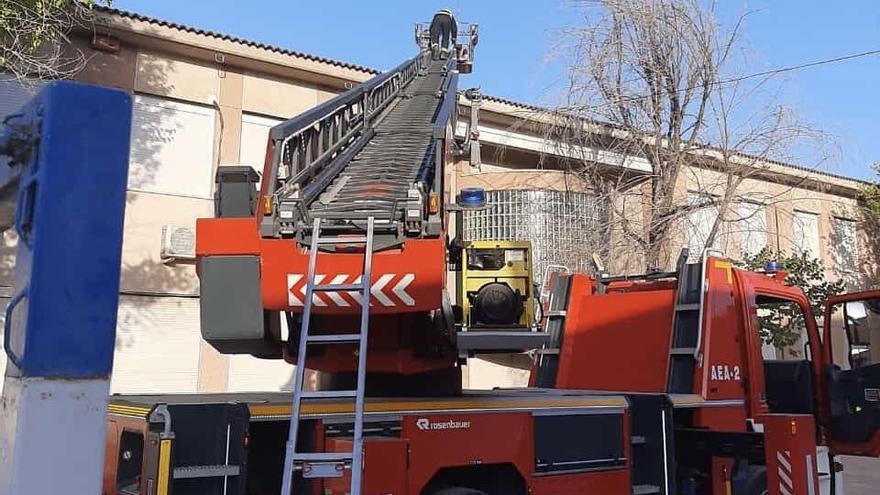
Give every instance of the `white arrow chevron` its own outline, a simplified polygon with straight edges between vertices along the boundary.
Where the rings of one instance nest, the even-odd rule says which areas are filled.
[[[392,291],[406,306],[415,306],[415,300],[404,290],[415,280],[415,275],[412,273],[407,273],[402,278],[393,288]]]
[[[303,275],[301,274],[288,274],[287,278],[288,296],[288,306],[303,306],[303,301],[297,297],[293,290],[297,283],[302,279]]]
[[[312,303],[316,306],[326,306],[326,303],[322,300],[317,293],[313,292],[312,297]],[[316,274],[314,280],[314,284],[316,285],[320,284],[323,279],[327,276],[323,274]],[[300,291],[303,296],[303,299],[305,299],[307,284],[304,284]]]
[[[294,290],[304,277],[304,274],[287,274],[288,294],[288,305],[296,307],[303,307],[306,292],[307,284],[303,284],[298,290]],[[370,294],[382,305],[388,307],[394,307],[397,303],[389,297],[385,291],[386,287],[394,278],[397,274],[383,274],[371,285]],[[415,300],[406,290],[415,279],[415,274],[407,273],[390,289],[405,306],[415,306]],[[338,292],[329,291],[325,294],[336,307],[348,307],[352,305]],[[344,284],[350,275],[346,274],[339,274],[332,277],[329,285],[337,285]],[[325,307],[329,304],[314,291],[312,302],[315,306]],[[345,291],[357,304],[361,304],[362,295],[359,290]],[[327,278],[327,274],[316,274],[314,282],[317,286]],[[361,283],[362,276],[358,275],[351,284],[357,285]]]
[[[384,274],[371,286],[371,293],[383,306],[394,306],[394,302],[385,294],[382,291],[387,284],[394,278],[395,274]]]
[[[347,294],[359,305],[361,305],[361,301],[362,295],[360,291],[348,291]],[[360,284],[362,279],[362,275],[358,275],[352,283],[354,285]]]
[[[325,293],[336,305],[342,307],[346,307],[350,306],[348,302],[342,297],[340,293],[332,291]],[[333,278],[330,283],[332,285],[337,285],[342,284],[346,281],[350,274],[341,274]]]

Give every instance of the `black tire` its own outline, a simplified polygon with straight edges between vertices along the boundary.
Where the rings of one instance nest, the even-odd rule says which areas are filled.
[[[435,490],[437,491],[429,491],[427,495],[487,495],[485,492],[478,490],[470,488],[464,487],[446,487]]]

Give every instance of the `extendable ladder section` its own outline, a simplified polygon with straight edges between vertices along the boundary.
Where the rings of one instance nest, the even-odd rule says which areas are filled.
[[[693,379],[701,341],[702,322],[704,294],[704,273],[705,257],[702,262],[682,265],[678,277],[678,286],[675,301],[672,336],[669,353],[669,364],[667,392],[672,393],[693,393]]]
[[[283,476],[282,495],[290,495],[292,490],[293,470],[301,470],[305,478],[338,477],[344,469],[351,468],[351,495],[361,495],[364,402],[366,371],[374,222],[374,218],[370,216],[367,220],[366,236],[362,237],[320,237],[321,219],[316,217],[313,223],[304,307],[302,319],[293,392],[289,438],[287,442]],[[301,452],[297,450],[297,444],[302,398],[349,399],[355,401],[354,434],[351,452]],[[329,345],[358,343],[357,385],[355,390],[305,391],[303,385],[308,345]],[[360,328],[358,333],[333,334],[310,334],[310,316],[315,292],[353,292],[358,291],[361,309]],[[320,245],[359,245],[364,245],[363,273],[358,282],[351,284],[316,284],[316,266]]]

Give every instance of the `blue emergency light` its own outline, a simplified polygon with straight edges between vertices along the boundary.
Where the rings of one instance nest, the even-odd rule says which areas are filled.
[[[486,204],[486,195],[484,189],[475,187],[461,189],[458,202],[461,207],[466,208],[483,208]]]
[[[764,268],[765,272],[770,273],[774,273],[779,272],[782,268],[781,263],[777,261],[770,261],[766,263]]]

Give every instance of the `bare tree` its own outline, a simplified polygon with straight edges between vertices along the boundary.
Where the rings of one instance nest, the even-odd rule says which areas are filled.
[[[785,196],[778,189],[753,198],[742,185],[752,177],[791,185],[791,171],[778,162],[791,160],[791,153],[806,142],[817,142],[822,135],[797,120],[789,109],[773,103],[772,71],[748,75],[740,39],[745,14],[725,31],[716,19],[714,4],[695,0],[597,0],[580,2],[584,10],[585,26],[569,30],[564,37],[569,71],[565,101],[546,116],[550,123],[547,138],[557,146],[556,153],[567,157],[569,167],[583,177],[608,208],[605,237],[611,240],[610,250],[636,257],[649,268],[668,266],[695,211],[709,210],[711,227],[700,233],[703,251],[729,233],[725,226],[743,221],[743,210],[734,206],[744,200],[771,202]]]
[[[41,79],[60,79],[72,77],[86,65],[86,57],[82,52],[71,47],[68,35],[74,27],[90,25],[92,9],[96,4],[106,4],[110,1],[94,0],[3,0],[0,4],[0,69],[18,79],[30,78]]]

